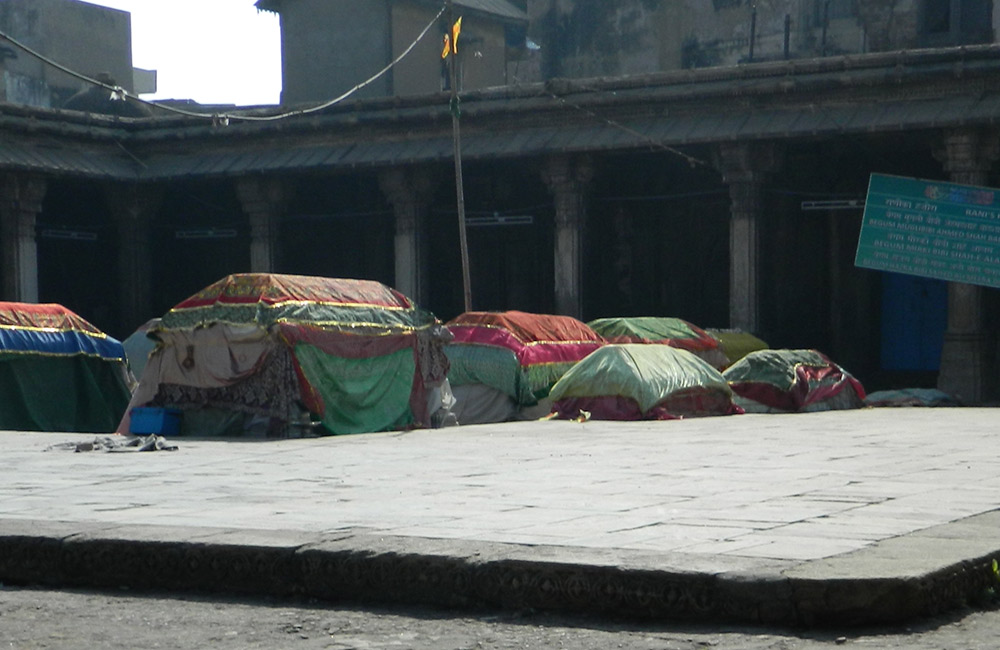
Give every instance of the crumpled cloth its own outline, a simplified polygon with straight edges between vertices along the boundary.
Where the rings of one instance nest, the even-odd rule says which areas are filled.
[[[87,442],[73,442],[61,443],[48,447],[45,451],[56,450],[68,450],[76,452],[102,451],[115,452],[160,451],[177,451],[179,447],[162,436],[153,434],[148,436],[126,436],[120,435],[99,437]]]

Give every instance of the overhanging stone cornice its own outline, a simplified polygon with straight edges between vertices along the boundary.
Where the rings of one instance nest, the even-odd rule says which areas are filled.
[[[1000,115],[1000,47],[992,45],[750,64],[619,78],[550,81],[546,83],[484,90],[462,94],[463,153],[471,160],[579,151],[620,151],[660,144],[670,147],[747,139],[788,139],[996,124]],[[268,117],[279,108],[230,112],[229,126],[216,126],[212,119],[183,116],[119,118],[0,105],[0,168],[16,169],[35,152],[34,170],[68,174],[142,180],[335,170],[449,160],[451,155],[451,117],[446,93],[432,95],[348,102],[317,112],[268,121],[243,121],[240,116]],[[73,151],[87,151],[102,164],[76,167]]]

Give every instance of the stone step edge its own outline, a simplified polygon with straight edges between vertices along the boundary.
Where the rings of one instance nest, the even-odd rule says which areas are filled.
[[[377,535],[353,529],[325,533],[0,519],[0,584],[283,597],[306,597],[342,604],[410,604],[469,610],[496,609],[533,610],[661,622],[721,622],[801,626],[886,624],[941,614],[977,601],[1000,583],[991,566],[1000,553],[1000,540],[993,542],[995,512],[881,543],[857,552],[818,561],[747,561],[731,558],[713,563],[688,555]],[[969,544],[970,529],[991,539]]]

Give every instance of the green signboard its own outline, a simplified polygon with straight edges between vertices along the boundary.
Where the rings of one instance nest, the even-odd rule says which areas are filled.
[[[1000,190],[902,177],[873,174],[870,180],[855,265],[861,267],[934,278],[955,282],[1000,287]]]

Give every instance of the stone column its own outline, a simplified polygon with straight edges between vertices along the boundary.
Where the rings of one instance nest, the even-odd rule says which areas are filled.
[[[967,404],[976,404],[996,397],[997,382],[994,377],[995,361],[994,343],[984,328],[982,316],[983,289],[979,286],[959,283],[949,283],[947,329],[944,338],[938,384],[939,389],[955,396]],[[942,145],[936,153],[951,181],[957,184],[987,186],[990,168],[1000,155],[1000,138],[996,132],[972,129],[959,129],[946,132],[943,137]]]
[[[9,301],[37,303],[39,299],[37,246],[35,231],[37,215],[41,212],[47,184],[44,178],[19,174],[4,174],[0,180],[0,240],[3,252],[3,299]]]
[[[394,287],[420,305],[425,303],[427,298],[426,256],[424,240],[427,216],[437,181],[427,168],[391,168],[381,172],[379,176],[379,187],[393,208],[395,220],[394,256],[395,262]]]
[[[592,161],[586,157],[555,156],[546,160],[543,170],[543,178],[554,198],[555,217],[554,284],[556,314],[582,318],[582,275],[583,233],[586,222],[588,189],[594,173]]]
[[[162,189],[150,186],[124,185],[115,184],[106,190],[108,208],[115,222],[119,243],[118,271],[120,278],[120,316],[125,327],[134,329],[153,316],[152,293],[152,267],[151,228],[154,218],[162,200]]]
[[[253,178],[242,178],[236,181],[236,191],[244,212],[248,217],[251,235],[250,251],[251,255],[250,273],[271,273],[278,271],[279,261],[279,239],[281,218],[287,209],[288,191],[286,184],[277,179]]]
[[[777,146],[772,143],[745,142],[720,144],[716,157],[716,165],[729,189],[731,201],[730,244],[730,327],[753,333],[759,332],[759,223],[762,209],[764,183],[780,164],[780,153]]]

